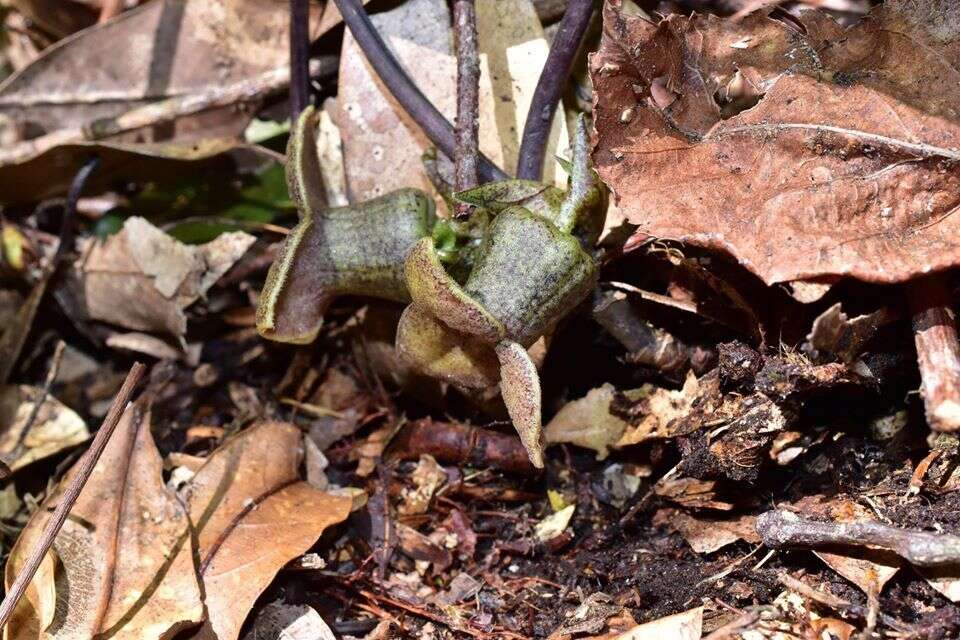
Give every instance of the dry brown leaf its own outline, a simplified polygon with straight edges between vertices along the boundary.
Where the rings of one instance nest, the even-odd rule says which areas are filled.
[[[898,557],[891,553],[867,548],[851,550],[842,554],[819,551],[813,553],[836,572],[854,584],[865,593],[879,593],[883,587],[898,571],[902,562]],[[850,499],[841,497],[830,499],[811,495],[791,505],[805,517],[816,517],[825,518],[838,522],[849,522],[876,519],[871,511]]]
[[[254,236],[241,232],[227,233],[204,245],[190,246],[179,242],[142,218],[134,217],[126,220],[123,229],[103,242],[92,241],[73,270],[69,291],[86,317],[136,330],[162,332],[181,340],[186,330],[185,308],[202,296],[243,254],[255,240]]]
[[[56,560],[56,572],[51,566],[36,575],[26,599],[35,614],[19,618],[25,624],[12,630],[10,638],[27,638],[36,626],[45,631],[40,638],[88,638],[106,633],[112,638],[157,639],[171,635],[175,630],[199,623],[203,614],[199,584],[194,566],[188,516],[179,500],[162,485],[162,462],[150,432],[150,410],[139,403],[129,406],[54,543],[50,557]],[[75,466],[68,472],[41,508],[34,514],[13,549],[6,567],[6,585],[10,585],[50,518],[50,512],[78,471]]]
[[[683,386],[680,390],[658,389],[651,394],[644,402],[646,406],[646,413],[638,425],[633,425],[625,432],[616,444],[617,448],[633,445],[654,438],[666,438],[681,434],[671,430],[671,424],[674,420],[685,417],[690,411],[700,391],[700,386],[696,376],[691,370],[687,375]]]
[[[836,303],[817,317],[814,321],[806,342],[803,346],[804,350],[814,361],[823,362],[833,357],[845,362],[853,362],[862,352],[864,347],[880,328],[897,319],[897,314],[886,306],[871,313],[850,318],[841,309],[841,303]]]
[[[591,62],[598,143],[594,156],[599,173],[617,194],[619,204],[640,232],[727,251],[767,283],[846,275],[877,282],[897,282],[960,262],[959,217],[952,215],[960,205],[960,126],[955,105],[960,104],[960,13],[955,4],[932,0],[890,0],[846,31],[821,12],[801,13],[802,32],[761,12],[736,22],[709,16],[669,16],[657,24],[620,11],[618,0],[606,4],[603,44]]]
[[[654,490],[657,495],[678,504],[689,508],[700,509],[706,508],[724,511],[729,511],[733,509],[734,505],[718,498],[717,491],[717,480],[702,480],[694,478],[679,478],[665,477],[656,483]]]
[[[12,472],[22,468],[34,461],[47,457],[86,441],[89,437],[89,431],[84,421],[72,410],[50,395],[45,398],[28,433],[24,436],[23,431],[41,393],[40,389],[25,385],[9,385],[0,388],[0,453]]]
[[[756,516],[744,515],[727,519],[698,517],[677,509],[660,509],[654,515],[653,524],[666,526],[679,532],[696,553],[711,553],[729,544],[742,540],[755,544],[761,541],[756,531]]]
[[[228,85],[288,64],[289,15],[286,4],[256,0],[159,0],[127,12],[116,19],[75,34],[45,51],[39,59],[0,85],[0,113],[38,133],[71,127],[110,117],[163,98],[199,94],[212,87]],[[237,136],[251,119],[254,111],[229,108],[205,115],[188,126],[194,137]],[[315,38],[340,22],[339,14],[330,2],[328,11],[314,11],[310,34]]]
[[[659,640],[667,638],[674,640],[698,640],[702,637],[703,614],[703,606],[639,625],[628,631],[618,636],[616,640]]]
[[[219,447],[183,490],[198,543],[199,571],[206,595],[205,602],[209,618],[200,633],[204,637],[213,634],[220,640],[235,640],[254,602],[285,564],[311,547],[326,528],[345,519],[350,512],[351,500],[319,491],[299,479],[298,469],[303,456],[300,431],[289,423],[263,422],[245,430]]]

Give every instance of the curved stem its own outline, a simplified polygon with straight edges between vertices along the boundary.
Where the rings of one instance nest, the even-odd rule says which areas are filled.
[[[100,164],[100,159],[96,155],[85,162],[77,172],[69,188],[62,218],[58,246],[52,263],[55,267],[68,250],[72,247],[76,214],[79,199],[90,177]]]
[[[519,155],[517,171],[517,178],[539,181],[542,177],[544,156],[554,114],[571,69],[574,58],[594,10],[595,0],[569,0],[567,7],[535,90],[524,128]]]
[[[450,158],[454,157],[456,144],[453,126],[445,118],[414,84],[380,37],[359,0],[334,0],[347,26],[380,79],[399,103],[437,148]],[[484,156],[479,155],[478,173],[482,182],[507,179],[507,175]]]
[[[308,0],[290,0],[290,30],[289,34],[290,56],[290,96],[291,120],[296,121],[300,114],[309,103],[309,74],[308,63],[310,42],[309,37],[309,15]]]

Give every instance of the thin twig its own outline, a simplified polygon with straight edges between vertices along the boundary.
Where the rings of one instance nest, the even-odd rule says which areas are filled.
[[[290,0],[290,32],[289,39],[291,76],[290,81],[290,98],[291,120],[295,122],[300,114],[309,103],[309,49],[310,45],[309,32],[309,5],[308,0]]]
[[[406,112],[418,125],[434,145],[449,158],[455,157],[456,138],[453,127],[414,84],[380,37],[359,0],[334,0],[347,26],[379,78]],[[508,175],[481,154],[478,159],[478,173],[481,180],[485,182],[507,179]]]
[[[960,150],[952,148],[945,148],[923,143],[917,143],[863,131],[826,125],[799,123],[777,123],[775,124],[754,124],[724,129],[708,135],[704,140],[718,139],[732,134],[761,132],[768,133],[776,133],[787,130],[808,130],[818,133],[830,133],[843,136],[856,138],[862,142],[886,148],[893,151],[909,153],[921,158],[931,158],[938,157],[950,160],[960,161]]]
[[[60,145],[99,140],[137,129],[157,125],[213,108],[233,105],[239,102],[253,102],[286,88],[290,80],[290,70],[288,65],[226,86],[215,86],[201,93],[173,97],[133,109],[115,117],[97,120],[80,125],[64,128],[0,150],[0,166],[22,162]],[[336,59],[333,55],[311,61],[310,72],[314,76],[335,69]]]
[[[921,386],[928,423],[933,430],[944,432],[950,432],[960,430],[960,351],[949,283],[944,274],[935,274],[909,283],[906,295],[909,302],[921,380]]]
[[[813,548],[836,545],[877,547],[897,554],[915,566],[926,567],[960,563],[960,536],[899,528],[876,522],[822,522],[805,519],[787,510],[774,510],[762,514],[758,519],[756,528],[765,545],[772,548],[793,547]]]
[[[517,177],[521,179],[541,180],[545,153],[554,114],[567,81],[574,59],[595,7],[595,0],[569,0],[533,95],[525,124],[518,158]]]
[[[18,436],[17,442],[8,457],[9,463],[12,464],[21,454],[27,437],[38,417],[39,413],[49,394],[54,381],[58,375],[66,344],[63,340],[58,340],[52,356],[50,365],[44,383],[35,399],[30,413],[24,426]]]
[[[477,167],[479,150],[478,139],[479,84],[480,74],[477,38],[475,0],[455,0],[453,7],[454,24],[457,46],[457,114],[456,118],[454,159],[455,167],[455,191],[461,191],[475,187],[478,183]],[[457,202],[455,214],[459,219],[469,215],[470,207],[467,203]]]
[[[120,419],[123,412],[136,386],[144,374],[146,367],[140,363],[134,363],[92,443],[78,463],[78,472],[64,492],[33,549],[0,604],[0,630],[4,627],[64,523],[70,511],[94,469]]]

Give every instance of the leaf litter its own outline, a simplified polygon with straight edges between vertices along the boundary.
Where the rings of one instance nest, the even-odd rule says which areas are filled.
[[[288,81],[116,136],[62,144],[44,135],[211,91],[286,67],[287,8],[276,3],[200,4],[153,1],[85,31],[57,26],[66,39],[44,50],[0,88],[0,111],[17,125],[13,142],[51,144],[0,168],[4,212],[3,317],[16,319],[5,336],[2,453],[13,474],[0,489],[0,529],[10,585],[74,473],[73,461],[134,353],[154,363],[150,381],[121,424],[8,625],[11,637],[386,638],[583,638],[952,637],[960,632],[960,558],[948,546],[960,529],[955,435],[929,433],[918,404],[911,313],[892,284],[954,265],[950,234],[955,186],[955,13],[938,2],[825,3],[822,12],[801,10],[798,3],[694,3],[604,2],[575,64],[591,67],[592,87],[575,80],[555,121],[546,182],[566,189],[566,126],[593,99],[595,165],[627,221],[610,223],[601,245],[577,238],[600,264],[598,289],[523,355],[524,382],[504,391],[531,425],[533,381],[544,428],[544,472],[534,469],[496,386],[474,392],[431,378],[402,359],[394,335],[402,306],[346,295],[325,306],[315,345],[279,345],[256,335],[254,309],[293,212],[276,160],[291,127],[282,101]],[[361,204],[377,191],[418,187],[447,203],[451,170],[380,81],[329,2],[311,10],[318,99],[314,216],[326,224],[327,207]],[[509,172],[516,162],[527,108],[566,2],[477,2],[480,55],[480,149]],[[456,99],[455,35],[447,3],[409,0],[372,8],[376,25],[415,81],[452,121]],[[59,199],[90,151],[105,160],[80,197],[79,240],[63,270],[45,270],[66,204]],[[129,46],[143,57],[115,74],[97,39],[112,32],[114,44],[154,32],[149,20],[181,8],[181,48],[170,54]],[[493,239],[478,227],[436,226],[428,234],[448,262]],[[170,64],[170,82],[161,92],[144,91],[142,62]],[[70,343],[60,373],[46,371],[57,338]],[[503,202],[479,199],[475,215],[502,216]],[[508,203],[533,210],[543,204],[533,196]],[[182,57],[204,51],[192,73]],[[0,62],[21,55],[4,42]],[[255,116],[261,133],[241,133]]]

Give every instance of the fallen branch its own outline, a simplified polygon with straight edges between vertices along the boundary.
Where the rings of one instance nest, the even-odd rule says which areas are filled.
[[[517,177],[521,179],[540,180],[543,172],[543,163],[553,117],[569,75],[575,56],[594,10],[595,0],[569,0],[533,95],[525,124],[518,158]]]
[[[926,567],[960,563],[960,536],[899,528],[876,522],[822,522],[805,519],[792,512],[784,510],[773,510],[759,516],[756,527],[765,545],[771,548],[795,547],[812,548],[837,545],[880,548],[897,554],[915,566]]]
[[[910,308],[919,368],[921,376],[921,388],[927,420],[933,431],[952,432],[960,429],[960,351],[949,283],[944,275],[936,274],[909,283],[907,293]]]
[[[532,475],[535,471],[518,437],[512,434],[504,434],[465,424],[438,422],[428,419],[424,419],[406,425],[395,437],[389,449],[390,456],[404,458],[417,458],[423,454],[431,454],[438,462],[468,466],[489,467],[511,473]]]
[[[456,139],[453,127],[414,84],[380,37],[359,0],[334,0],[347,26],[379,78],[397,101],[436,147],[449,158],[455,157]],[[485,182],[507,179],[508,175],[481,154],[478,159],[478,172],[481,179]]]
[[[0,606],[0,630],[4,627],[36,572],[43,559],[63,525],[69,513],[94,469],[120,419],[123,412],[136,386],[144,374],[146,367],[140,363],[134,363],[92,443],[78,463],[78,474],[65,490],[50,519],[20,571],[9,588]]]
[[[454,189],[460,192],[478,185],[478,173],[477,168],[479,152],[478,137],[479,83],[480,75],[476,23],[476,8],[474,0],[455,0],[453,8],[454,12],[454,28],[457,45],[457,111],[455,131],[455,147],[454,151],[455,177]],[[470,207],[467,203],[457,202],[455,215],[461,218],[469,215]]]
[[[172,121],[210,109],[259,100],[288,86],[290,81],[290,67],[282,67],[230,85],[213,87],[201,93],[178,96],[136,108],[114,117],[96,120],[80,125],[57,130],[30,140],[19,143],[0,151],[0,166],[23,162],[50,149],[61,145],[100,140],[123,133]],[[336,57],[328,56],[311,62],[310,70],[312,76],[336,69]]]

